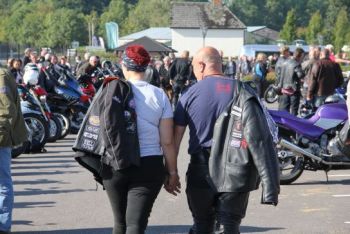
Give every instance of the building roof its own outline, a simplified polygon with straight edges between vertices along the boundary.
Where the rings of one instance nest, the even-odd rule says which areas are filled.
[[[205,26],[210,29],[244,29],[247,27],[224,5],[216,5],[212,3],[202,2],[172,2],[171,19],[171,28],[200,28],[201,26]]]
[[[131,34],[128,35],[120,38],[120,40],[133,40],[146,36],[152,39],[157,40],[170,40],[172,39],[171,30],[169,27],[151,27],[151,28]]]
[[[247,28],[247,32],[252,32],[263,29],[264,28],[266,28],[266,26],[248,26]]]
[[[267,38],[271,40],[275,40],[276,41],[279,37],[279,32],[276,31],[272,29],[265,27],[263,28],[262,28],[253,32],[252,33],[262,37]]]
[[[127,43],[123,45],[116,48],[115,50],[118,51],[124,51],[126,48],[127,47],[131,45],[135,45],[135,44],[144,46],[147,51],[150,52],[177,52],[177,51],[167,46],[162,43],[156,41],[146,36],[143,37]]]

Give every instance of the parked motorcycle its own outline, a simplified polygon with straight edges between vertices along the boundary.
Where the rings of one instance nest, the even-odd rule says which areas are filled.
[[[54,142],[60,138],[62,133],[62,127],[63,125],[59,118],[51,112],[50,108],[47,103],[47,92],[42,88],[38,86],[34,86],[36,87],[30,87],[30,92],[34,95],[36,95],[40,101],[42,108],[43,113],[47,118],[49,126],[49,133],[48,142]]]
[[[59,85],[54,87],[54,93],[48,93],[47,99],[50,107],[55,116],[59,118],[59,120],[63,126],[62,135],[60,139],[66,136],[70,132],[75,134],[79,131],[80,125],[88,108],[89,102],[90,101],[89,96],[85,95],[82,91],[76,79],[69,73],[63,70],[59,79],[58,80]]]
[[[42,151],[46,143],[49,136],[49,129],[48,120],[43,111],[40,101],[22,85],[17,85],[17,89],[21,99],[21,108],[24,119],[27,126],[32,137],[30,142],[26,146],[23,150],[26,152],[33,152]]]
[[[278,126],[280,141],[277,147],[281,173],[280,180],[281,184],[290,184],[299,178],[302,174],[304,169],[313,171],[320,170],[327,172],[330,170],[345,169],[350,169],[350,151],[349,142],[350,136],[349,132],[347,106],[343,103],[333,103],[320,106],[312,117],[308,119],[299,118],[285,111],[268,110]]]

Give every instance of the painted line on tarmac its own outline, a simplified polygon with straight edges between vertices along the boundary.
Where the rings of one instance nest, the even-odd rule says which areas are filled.
[[[345,221],[347,222],[343,222],[346,224],[350,224],[350,221]]]
[[[350,174],[341,174],[339,175],[327,175],[330,177],[350,177]]]
[[[341,194],[339,195],[331,195],[334,197],[350,197],[350,194]]]

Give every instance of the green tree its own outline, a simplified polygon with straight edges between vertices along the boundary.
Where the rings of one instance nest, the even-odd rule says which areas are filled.
[[[292,10],[288,11],[288,12],[285,23],[280,33],[280,38],[285,40],[288,42],[292,42],[295,38],[297,34],[296,18],[295,11],[293,8]]]
[[[121,25],[124,20],[126,19],[128,12],[128,5],[122,0],[112,0],[109,5],[107,11],[106,11],[101,15],[100,20],[99,34],[101,35],[105,35],[106,33],[105,27],[105,23],[112,21],[118,23],[116,24]]]
[[[337,18],[336,21],[334,29],[334,43],[335,51],[338,52],[347,41],[346,40],[346,36],[350,31],[350,25],[348,21],[347,11],[344,9],[342,9],[339,13]]]
[[[82,42],[86,42],[87,34],[88,36],[84,17],[80,12],[80,15],[77,11],[70,9],[62,8],[56,10],[50,14],[48,14],[45,20],[45,24],[46,29],[45,31],[45,35],[47,46],[52,47],[67,47],[74,40]]]
[[[122,26],[121,31],[123,35],[130,33],[145,29],[149,27],[164,27],[169,26],[170,22],[170,0],[161,0],[163,1],[155,0],[139,0],[135,8],[131,9],[127,18],[125,22]]]
[[[312,15],[312,16],[309,22],[309,24],[306,31],[306,37],[307,41],[309,44],[313,44],[317,42],[317,39],[318,37],[321,33],[323,29],[323,24],[320,12],[318,11]]]
[[[7,41],[16,42],[23,45],[26,44],[26,37],[24,33],[23,20],[25,15],[31,11],[30,4],[26,1],[24,0],[20,0],[16,2],[13,5],[10,10],[10,15],[7,20],[6,22],[5,29],[5,38]]]

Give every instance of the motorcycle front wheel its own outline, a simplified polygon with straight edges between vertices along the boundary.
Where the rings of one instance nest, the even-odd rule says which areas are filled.
[[[46,143],[49,136],[49,127],[46,121],[41,115],[34,113],[24,113],[23,116],[25,121],[27,125],[33,133],[31,142],[30,147],[29,146],[26,151],[33,152],[41,151]]]
[[[61,131],[60,135],[58,139],[62,139],[66,137],[69,133],[70,132],[71,124],[70,120],[64,114],[58,113],[53,113],[54,116],[59,120],[61,127]]]
[[[30,142],[29,141],[25,141],[24,143],[20,145],[13,148],[12,149],[12,153],[11,151],[12,158],[16,158],[26,151],[26,149],[30,146]]]
[[[62,128],[60,120],[54,115],[52,115],[49,122],[49,135],[48,142],[54,142],[60,138],[62,132]]]
[[[301,175],[303,173],[304,167],[304,157],[302,156],[297,155],[293,152],[287,149],[283,148],[279,148],[278,151],[278,157],[280,169],[280,184],[283,185],[287,185],[292,183],[298,179]]]
[[[278,95],[276,91],[274,86],[273,85],[269,85],[267,89],[266,89],[264,94],[264,98],[266,102],[271,104],[272,103],[276,102],[278,99]]]

